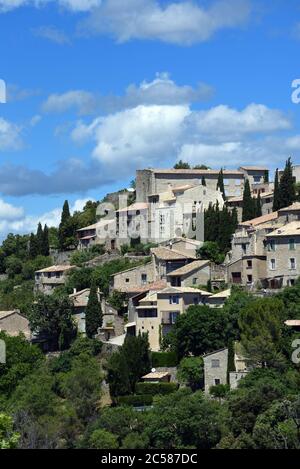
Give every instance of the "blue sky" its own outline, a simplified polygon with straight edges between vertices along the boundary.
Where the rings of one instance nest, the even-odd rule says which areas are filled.
[[[67,198],[73,208],[80,208],[87,199],[101,199],[107,192],[127,186],[134,175],[136,167],[168,167],[181,158],[193,164],[204,163],[212,167],[237,167],[241,164],[262,164],[274,169],[283,165],[289,155],[295,163],[300,163],[300,136],[299,119],[300,105],[291,101],[291,82],[300,77],[300,6],[298,1],[229,0],[225,1],[142,0],[0,0],[0,78],[7,84],[7,104],[0,104],[0,238],[11,232],[27,232],[34,229],[39,219],[52,225],[57,223],[63,201]]]

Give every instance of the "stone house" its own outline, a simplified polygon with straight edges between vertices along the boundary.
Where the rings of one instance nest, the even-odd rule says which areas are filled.
[[[210,271],[210,260],[196,260],[179,268],[167,274],[167,281],[170,285],[175,287],[179,286],[185,287],[206,285],[211,278]]]
[[[114,250],[116,247],[116,221],[114,216],[113,219],[107,220],[100,220],[99,222],[77,230],[78,245],[78,249],[81,250],[97,245],[103,245],[106,249],[110,250]]]
[[[5,331],[8,335],[13,336],[17,336],[21,333],[23,333],[27,340],[31,340],[31,332],[28,319],[21,314],[19,310],[13,310],[11,311],[0,311],[0,331]]]
[[[160,350],[161,339],[165,334],[169,332],[179,315],[183,314],[190,305],[203,305],[207,303],[207,299],[211,294],[207,292],[188,287],[168,287],[162,290],[150,292],[141,300],[136,308],[135,327],[136,334],[147,332],[149,336],[149,341],[151,350],[156,351]]]
[[[157,279],[167,279],[168,274],[177,269],[197,259],[195,252],[191,250],[189,253],[185,252],[185,253],[171,246],[168,247],[162,246],[156,248],[152,248],[151,251],[152,259],[154,267],[155,277]]]
[[[223,385],[227,384],[228,355],[228,348],[223,349],[209,353],[203,356],[204,368],[204,389],[206,394],[209,394],[210,388],[214,386],[222,384]]]
[[[39,270],[35,272],[35,292],[41,292],[45,294],[51,294],[54,289],[65,284],[67,278],[67,274],[72,270],[77,267],[70,265],[55,265]]]
[[[137,266],[115,274],[112,274],[110,278],[110,290],[117,290],[121,292],[126,293],[130,296],[134,294],[139,292],[139,288],[151,283],[155,282],[155,275],[153,263],[152,261],[143,265]]]
[[[299,276],[300,268],[300,221],[293,221],[277,229],[266,235],[267,261],[267,276],[266,274],[267,285],[271,288],[279,288],[293,285]]]
[[[212,295],[208,298],[208,305],[213,308],[219,308],[223,307],[227,299],[230,297],[231,293],[231,289],[227,289],[227,290],[222,291]]]
[[[194,186],[202,184],[202,178],[205,178],[207,189],[216,190],[219,173],[219,170],[183,169],[145,169],[136,171],[136,196],[138,202],[148,202],[148,197],[154,194],[158,194],[168,191],[169,185],[174,186],[181,186],[190,185]],[[244,183],[245,174],[243,171],[235,170],[223,170],[225,191],[227,196],[237,196],[242,194]]]
[[[274,191],[269,191],[263,192],[260,191],[261,203],[262,215],[266,215],[272,212],[273,210]],[[235,197],[231,198],[227,201],[227,204],[230,209],[236,208],[237,209],[238,221],[242,223],[243,202],[243,198],[244,197],[240,196],[239,197]],[[253,191],[252,196],[255,200],[258,196],[258,193]]]

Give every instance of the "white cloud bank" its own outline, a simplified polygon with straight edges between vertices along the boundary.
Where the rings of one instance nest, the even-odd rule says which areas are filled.
[[[206,7],[199,4],[195,1],[171,1],[167,2],[155,0],[18,0],[0,0],[0,13],[4,13],[22,6],[40,7],[49,3],[53,3],[74,13],[90,12],[88,16],[80,23],[79,32],[90,35],[105,34],[113,37],[119,42],[124,42],[132,39],[155,40],[176,44],[185,45],[206,41],[220,30],[242,26],[248,20],[251,11],[250,0],[217,0],[210,2]]]
[[[8,121],[1,117],[0,118],[0,152],[8,150],[19,150],[22,146],[21,129],[22,128]]]
[[[60,94],[54,93],[49,96],[42,106],[44,112],[60,113],[72,110],[77,111],[79,115],[91,114],[97,111],[108,112],[112,112],[123,109],[136,107],[141,104],[149,105],[153,104],[162,105],[168,105],[189,104],[204,101],[212,97],[214,91],[212,87],[204,83],[200,83],[195,87],[187,85],[177,85],[170,77],[169,73],[165,72],[161,73],[157,73],[155,78],[149,82],[145,80],[138,85],[132,84],[127,87],[124,96],[103,96],[83,90],[73,90]]]

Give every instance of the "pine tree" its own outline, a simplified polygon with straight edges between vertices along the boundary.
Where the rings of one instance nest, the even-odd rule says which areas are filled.
[[[219,173],[217,184],[217,189],[219,189],[223,196],[224,201],[226,197],[225,195],[224,180],[222,167]]]
[[[45,224],[43,232],[43,245],[42,254],[45,256],[49,256],[49,231],[47,225]]]
[[[254,199],[252,198],[251,193],[249,181],[250,180],[246,179],[244,188],[243,197],[243,204],[242,221],[247,221],[252,219],[255,218],[256,214],[256,203]]]
[[[254,216],[258,217],[262,216],[262,205],[260,193],[259,191],[256,201],[256,215]]]
[[[279,178],[278,169],[277,167],[275,174],[274,187],[273,206],[273,211],[276,211],[280,209],[280,203],[279,184]]]
[[[29,256],[32,260],[33,259],[39,254],[38,249],[37,240],[36,236],[32,233],[31,233],[29,241]]]
[[[103,316],[100,303],[98,298],[97,289],[95,282],[93,282],[91,286],[90,291],[88,302],[86,309],[85,320],[86,334],[88,338],[92,338],[96,335],[98,330],[102,325],[103,320]]]
[[[280,180],[279,187],[279,200],[280,208],[287,207],[293,203],[296,199],[295,188],[295,184],[293,176],[293,170],[292,165],[291,158],[288,158],[283,174]]]
[[[206,181],[204,176],[202,176],[202,181],[201,179],[202,186],[206,186]]]
[[[43,246],[44,238],[43,231],[41,223],[39,223],[38,226],[37,231],[36,238],[38,253],[39,255],[43,255]]]
[[[230,373],[236,371],[235,367],[235,363],[234,359],[235,355],[235,345],[233,340],[231,338],[228,343],[228,354],[227,373],[227,381],[228,385],[230,383],[229,378],[230,380]]]

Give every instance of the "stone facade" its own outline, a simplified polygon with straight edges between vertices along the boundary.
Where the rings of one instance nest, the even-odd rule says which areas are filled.
[[[126,293],[135,292],[141,287],[155,281],[155,274],[153,265],[152,261],[149,263],[126,270],[127,271],[120,272],[111,276],[111,290],[118,290]]]
[[[205,393],[208,394],[211,387],[221,384],[225,385],[227,382],[228,355],[228,349],[223,349],[203,356],[204,366],[204,379]]]
[[[55,265],[35,272],[35,291],[44,293],[45,294],[51,294],[54,290],[56,288],[65,284],[67,277],[67,273],[76,268],[75,266],[67,265]]]
[[[14,310],[12,311],[0,311],[0,331],[5,331],[8,335],[12,336],[16,336],[23,333],[28,341],[31,337],[31,332],[28,319],[21,315],[19,310]]]
[[[206,285],[209,280],[210,280],[211,276],[210,261],[197,260],[187,265],[169,273],[167,277],[168,283],[172,286],[180,286],[185,287]]]

